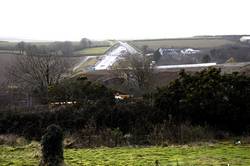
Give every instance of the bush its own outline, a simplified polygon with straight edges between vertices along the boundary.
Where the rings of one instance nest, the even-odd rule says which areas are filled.
[[[48,125],[55,124],[60,125],[64,131],[72,132],[83,128],[91,117],[98,115],[97,109],[95,107],[78,109],[71,107],[67,107],[54,111],[29,112],[21,111],[22,110],[16,111],[8,111],[0,112],[0,133],[3,134],[11,133],[20,135],[25,137],[29,139],[35,139],[39,140],[46,129]]]
[[[187,120],[195,124],[203,125],[207,124],[216,128],[219,128],[223,130],[228,130],[239,134],[243,132],[249,124],[250,112],[250,77],[236,73],[228,74],[221,74],[220,69],[210,68],[196,73],[193,75],[188,74],[183,71],[180,73],[180,77],[169,85],[163,88],[159,88],[155,94],[155,105],[159,110],[160,115],[158,121],[161,121],[168,118],[170,114],[176,122],[181,122]]]
[[[212,129],[206,126],[194,126],[187,122],[186,123],[176,124],[170,123],[165,121],[164,123],[157,125],[154,126],[152,131],[150,132],[148,137],[150,144],[155,145],[161,145],[165,146],[171,143],[185,144],[186,143],[202,141],[206,141],[214,139],[215,135],[215,134]]]
[[[17,136],[19,135],[7,134],[9,135],[0,135],[0,145],[4,145],[17,146],[15,145],[19,146],[26,145],[28,144],[28,142],[25,138],[21,137]]]

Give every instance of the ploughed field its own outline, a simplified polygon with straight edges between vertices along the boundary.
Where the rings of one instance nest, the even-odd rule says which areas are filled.
[[[66,164],[70,166],[95,166],[99,165],[112,166],[155,166],[157,162],[162,166],[174,166],[178,165],[189,166],[198,165],[196,166],[205,165],[237,165],[245,166],[250,165],[250,145],[235,145],[231,143],[225,143],[215,144],[203,143],[198,145],[191,145],[160,147],[129,147],[107,148],[106,147],[87,149],[88,148],[78,149],[65,149],[64,155]],[[34,166],[38,165],[41,156],[40,151],[40,147],[38,143],[32,142],[31,144],[23,146],[18,146],[0,145],[0,166],[9,166],[13,165],[20,166],[26,165],[27,166]]]

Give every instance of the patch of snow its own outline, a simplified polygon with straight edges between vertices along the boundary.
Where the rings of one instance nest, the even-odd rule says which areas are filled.
[[[134,48],[128,44],[129,43],[119,41],[120,45],[124,47],[125,47],[128,52],[128,53],[133,54],[135,54],[139,52]]]
[[[138,52],[135,49],[128,44],[124,42],[119,41],[120,46],[119,46],[116,48],[115,48],[110,52],[106,55],[104,55],[102,60],[98,63],[95,65],[94,69],[97,70],[108,70],[118,59],[124,55],[132,54],[136,54]]]
[[[242,42],[245,42],[250,40],[250,36],[244,36],[240,38],[241,43]]]
[[[96,71],[97,70],[107,70],[109,67],[113,65],[113,62],[114,64],[118,56],[111,55],[107,55],[105,56],[104,57],[100,62],[101,63],[99,63],[94,67]]]
[[[181,50],[182,55],[183,54],[195,54],[200,52],[200,50],[196,50],[191,48],[187,48],[189,49]]]

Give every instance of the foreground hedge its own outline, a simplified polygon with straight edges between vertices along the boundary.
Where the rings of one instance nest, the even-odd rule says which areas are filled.
[[[31,112],[19,111],[0,111],[0,134],[11,133],[21,135],[27,138],[32,139],[40,139],[45,130],[49,125],[54,124],[61,126],[64,131],[69,132],[74,132],[82,129],[88,124],[93,121],[95,124],[97,130],[104,128],[109,128],[113,129],[118,128],[124,133],[128,133],[129,132],[136,127],[141,126],[138,128],[147,128],[151,122],[147,120],[149,120],[153,111],[151,110],[153,109],[142,104],[123,104],[110,107],[90,106],[86,108],[81,108],[77,109],[74,107],[68,107],[59,109],[56,111],[48,111],[48,110],[36,112],[36,111]]]

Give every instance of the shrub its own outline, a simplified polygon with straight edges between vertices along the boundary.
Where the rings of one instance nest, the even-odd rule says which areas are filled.
[[[193,142],[202,141],[206,141],[214,139],[215,135],[215,134],[212,129],[211,129],[206,126],[194,126],[187,122],[179,124],[174,124],[166,122],[163,123],[158,125],[154,126],[152,132],[151,130],[148,136],[148,137],[150,144],[155,145],[162,145],[164,146],[169,144],[170,143],[174,143],[183,144]]]
[[[158,122],[159,121],[167,120],[169,115],[171,115],[175,121],[180,122],[188,120],[189,121],[196,124],[203,125],[207,124],[214,127],[224,130],[228,130],[239,134],[246,130],[246,126],[249,125],[250,111],[250,77],[236,73],[228,74],[221,74],[221,69],[209,68],[191,75],[183,71],[180,73],[180,77],[167,86],[162,88],[159,88],[155,94],[155,105],[159,110]]]
[[[28,143],[28,142],[25,138],[21,137],[17,136],[19,135],[8,134],[6,135],[0,135],[0,145],[4,145],[2,144],[7,145],[14,146],[19,145],[17,146],[22,145],[27,145]]]

